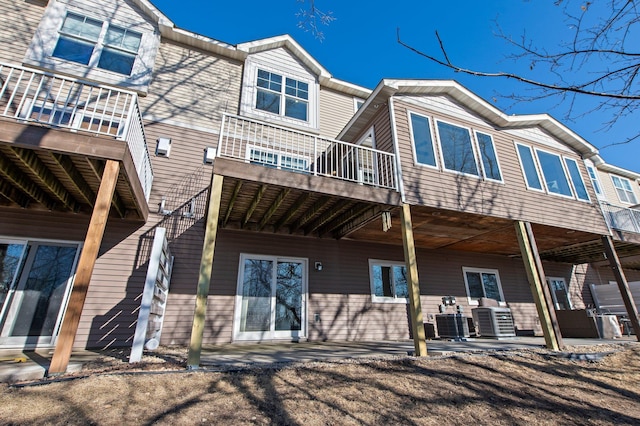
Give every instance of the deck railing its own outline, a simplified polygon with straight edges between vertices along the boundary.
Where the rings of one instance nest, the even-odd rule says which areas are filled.
[[[604,216],[610,229],[629,232],[640,233],[640,210],[618,206],[602,202],[601,206]]]
[[[289,171],[339,179],[382,188],[397,189],[397,183],[394,154],[368,147],[322,137],[309,133],[294,130],[255,120],[224,113],[217,152],[217,156],[237,159],[246,162]]]
[[[25,122],[33,122],[77,132],[86,132],[113,137],[127,142],[147,201],[150,193],[153,174],[136,93],[102,85],[82,81],[42,71],[0,62],[0,116],[16,119]]]

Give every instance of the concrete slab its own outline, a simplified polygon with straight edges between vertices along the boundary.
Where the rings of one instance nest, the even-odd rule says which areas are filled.
[[[412,340],[401,341],[347,342],[253,343],[214,345],[203,347],[200,369],[208,369],[259,366],[292,362],[339,361],[358,358],[389,358],[413,355],[414,347]],[[464,341],[432,340],[427,342],[428,356],[443,356],[474,352],[501,351],[520,349],[539,349],[544,347],[544,339],[540,337],[517,337],[506,339],[468,339]],[[49,365],[51,353],[20,352],[0,351],[0,382],[10,383],[43,379]],[[73,351],[68,371],[80,371],[87,362],[97,362],[105,354],[98,351]],[[639,345],[634,336],[625,336],[620,339],[611,340],[597,339],[563,339],[566,345],[575,347],[605,344],[634,343]],[[122,348],[122,360],[128,357],[128,348]],[[26,362],[15,362],[19,358]]]

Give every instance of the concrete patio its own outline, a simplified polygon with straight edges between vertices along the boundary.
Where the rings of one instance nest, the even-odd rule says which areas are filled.
[[[335,342],[265,343],[229,344],[203,347],[200,368],[205,370],[221,368],[256,366],[265,366],[276,363],[324,361],[336,361],[357,358],[386,358],[412,355],[414,350],[413,341],[358,342]],[[504,339],[468,339],[464,341],[432,340],[427,341],[428,355],[433,356],[444,356],[462,353],[474,353],[523,349],[540,349],[544,347],[544,339],[540,337],[516,337]],[[0,382],[13,383],[23,381],[44,379],[51,357],[51,352],[35,352],[2,350],[0,354]],[[572,352],[581,352],[574,347],[624,343],[639,344],[634,336],[624,336],[616,340],[564,338],[565,345],[573,347]],[[98,361],[105,353],[104,351],[73,351],[67,372],[79,372],[85,363]],[[122,348],[123,357],[128,355],[128,348]]]

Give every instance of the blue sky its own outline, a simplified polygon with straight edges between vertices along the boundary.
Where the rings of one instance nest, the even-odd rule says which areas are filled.
[[[323,28],[325,38],[322,42],[297,27],[296,13],[306,5],[293,0],[266,1],[242,0],[234,2],[216,2],[209,0],[152,0],[155,5],[179,27],[232,44],[288,33],[295,39],[335,77],[373,89],[382,78],[454,79],[509,114],[549,113],[598,148],[606,162],[640,173],[640,142],[602,148],[609,144],[621,141],[639,131],[640,113],[635,113],[621,121],[612,129],[602,129],[610,116],[596,113],[570,120],[566,116],[567,105],[554,100],[517,103],[507,97],[512,93],[524,95],[532,93],[530,87],[510,80],[475,77],[453,72],[435,64],[399,45],[395,39],[398,27],[403,41],[423,51],[435,54],[440,50],[435,35],[436,29],[445,43],[451,60],[466,67],[486,71],[506,71],[526,74],[534,78],[544,78],[542,71],[535,66],[532,72],[528,61],[515,62],[505,58],[510,49],[506,42],[495,36],[498,24],[504,33],[517,37],[525,34],[538,45],[553,48],[563,41],[569,41],[573,34],[560,8],[551,0],[510,0],[462,1],[398,0],[394,1],[316,0],[316,6],[323,11],[331,11],[336,20]],[[591,99],[580,98],[577,105],[579,111],[588,111],[595,105]]]

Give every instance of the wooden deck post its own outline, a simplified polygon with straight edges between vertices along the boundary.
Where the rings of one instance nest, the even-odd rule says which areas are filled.
[[[415,352],[415,356],[426,356],[427,352],[425,332],[421,307],[420,292],[417,264],[417,260],[413,235],[411,215],[409,204],[402,204],[401,217],[403,241],[404,252],[407,274],[409,294],[410,312]]]
[[[190,343],[187,364],[187,369],[197,369],[200,363],[202,344],[205,322],[206,308],[210,285],[217,232],[220,209],[220,203],[223,185],[223,176],[219,175],[213,174],[211,184],[210,194],[208,202],[205,233],[200,266],[195,309]]]
[[[606,235],[602,236],[602,240],[606,254],[620,291],[630,321],[638,341],[640,341],[640,324],[638,316],[638,310],[633,298],[619,259],[612,240],[610,236]]]
[[[515,221],[515,227],[525,268],[536,306],[541,324],[547,348],[557,351],[564,347],[548,287],[546,283],[546,279],[530,223],[521,221]]]
[[[107,160],[91,217],[81,254],[79,259],[75,277],[69,301],[48,372],[48,375],[64,373],[67,368],[89,285],[104,233],[112,200],[114,194],[120,167],[119,162],[112,160]]]

